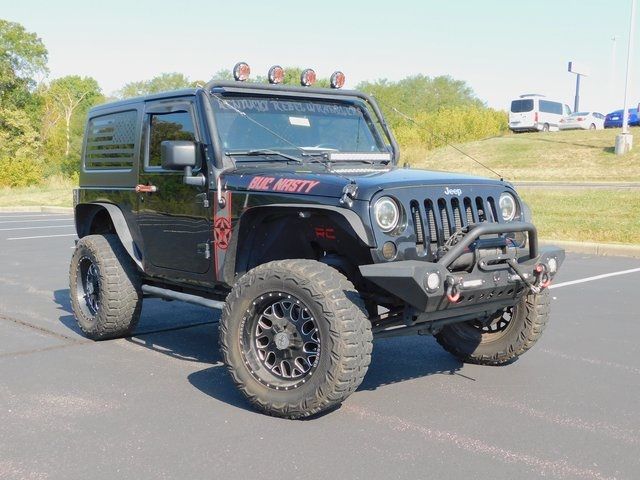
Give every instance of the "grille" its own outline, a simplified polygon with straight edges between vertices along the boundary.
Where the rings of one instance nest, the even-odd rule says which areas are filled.
[[[410,202],[411,215],[416,233],[416,243],[419,250],[428,249],[433,253],[448,240],[455,231],[474,223],[487,222],[497,222],[496,200],[492,196],[482,197],[473,197],[428,199],[421,201],[415,199]]]

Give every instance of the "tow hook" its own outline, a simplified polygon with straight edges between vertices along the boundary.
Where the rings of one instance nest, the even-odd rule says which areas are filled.
[[[447,277],[446,282],[445,280],[446,286],[446,295],[448,300],[452,303],[457,303],[460,297],[460,293],[459,289],[456,284],[454,279],[451,277]]]
[[[535,267],[535,274],[537,279],[537,283],[540,287],[542,289],[546,288],[550,285],[551,281],[550,275],[547,273],[545,264],[537,264]]]

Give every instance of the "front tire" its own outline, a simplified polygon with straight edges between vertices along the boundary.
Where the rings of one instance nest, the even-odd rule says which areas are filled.
[[[142,300],[141,283],[137,269],[117,236],[113,234],[89,235],[79,240],[72,257],[70,268],[70,296],[72,308],[79,327],[88,338],[99,340],[122,337],[130,334],[138,322],[141,310]]]
[[[366,316],[364,303],[351,283],[335,269],[319,262],[308,260],[281,260],[260,265],[240,278],[228,296],[219,326],[221,351],[234,383],[254,407],[267,414],[293,419],[307,417],[339,404],[355,391],[362,381],[370,363],[372,346],[371,325]]]
[[[540,337],[547,323],[549,315],[549,294],[547,289],[538,294],[531,294],[524,296],[518,304],[498,312],[489,324],[481,324],[476,321],[466,322],[445,326],[436,336],[437,341],[444,349],[464,362],[486,365],[502,365],[510,362],[524,353],[534,345]]]

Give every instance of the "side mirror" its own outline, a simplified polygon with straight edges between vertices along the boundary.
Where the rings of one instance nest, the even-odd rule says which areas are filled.
[[[161,141],[161,164],[163,169],[170,170],[181,170],[187,167],[193,168],[196,164],[196,156],[195,143],[191,141]]]
[[[196,165],[196,147],[194,142],[190,141],[182,141],[177,140],[173,141],[161,141],[161,164],[163,169],[170,170],[184,170],[184,175],[183,182],[188,185],[203,186],[206,184],[206,178],[201,172],[194,176],[191,171]]]

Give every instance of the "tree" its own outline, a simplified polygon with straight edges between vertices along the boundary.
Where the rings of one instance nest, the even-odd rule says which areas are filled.
[[[70,153],[71,141],[71,132],[72,120],[75,112],[83,106],[88,107],[93,105],[102,98],[100,88],[96,80],[90,77],[82,77],[73,75],[60,78],[52,81],[45,95],[49,101],[45,103],[48,107],[44,110],[49,116],[50,121],[54,122],[54,126],[58,119],[64,120],[65,143],[64,153],[64,157],[68,157]]]
[[[411,116],[424,112],[435,112],[443,108],[464,107],[471,107],[484,108],[483,102],[476,97],[472,89],[463,81],[454,79],[449,76],[430,77],[419,74],[394,82],[383,79],[372,82],[361,82],[356,88],[372,95],[378,100],[383,111],[389,118],[392,125],[403,123],[391,106],[406,114]]]
[[[188,80],[190,79],[183,74],[175,72],[171,73],[163,73],[149,80],[137,81],[128,83],[116,94],[120,98],[127,98],[174,90],[193,87],[197,84],[202,84],[202,82]]]
[[[24,109],[31,99],[31,93],[36,84],[34,77],[47,72],[47,51],[41,39],[35,33],[27,32],[21,24],[0,19],[0,101],[5,107],[10,106]]]

